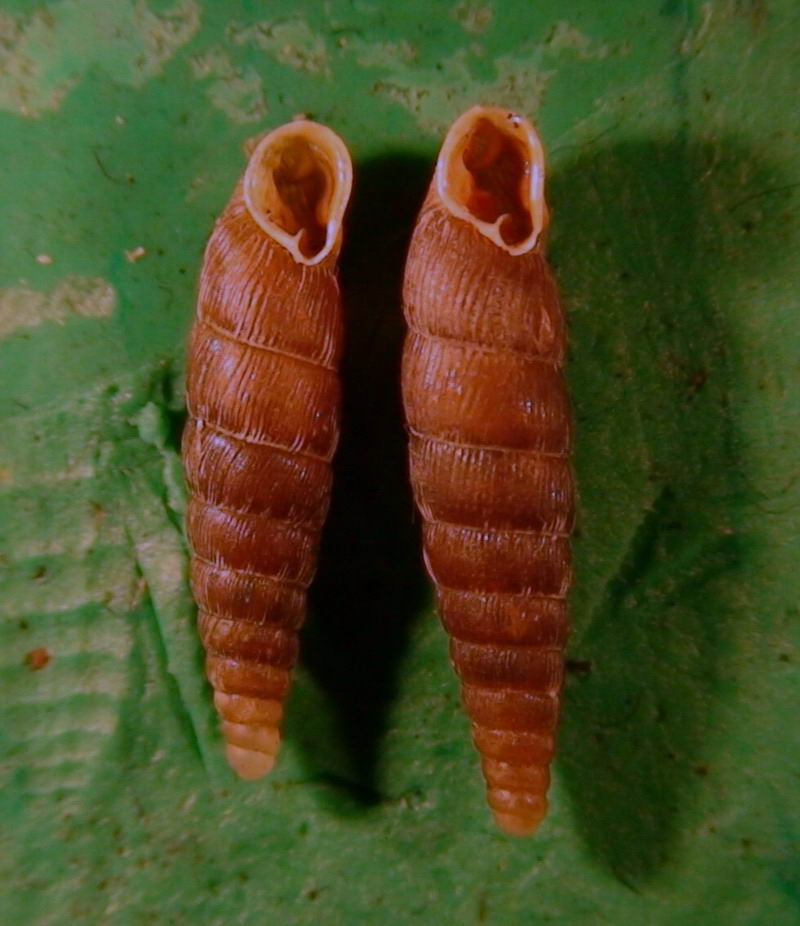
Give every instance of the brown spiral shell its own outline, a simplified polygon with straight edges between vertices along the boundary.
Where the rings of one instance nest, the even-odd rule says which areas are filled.
[[[265,135],[252,153],[245,175],[218,221],[207,246],[200,281],[197,313],[190,340],[187,381],[188,420],[183,437],[183,458],[190,497],[186,526],[192,552],[191,585],[198,608],[198,629],[207,654],[207,674],[222,723],[228,761],[241,778],[258,778],[272,769],[280,744],[280,724],[298,648],[297,632],[304,619],[307,588],[314,574],[321,528],[328,509],[331,481],[331,460],[338,442],[340,409],[339,363],[342,345],[341,301],[336,268],[343,216],[350,193],[352,170],[346,147],[332,131],[311,121],[296,121]]]
[[[403,394],[410,440],[410,470],[416,500],[424,520],[423,535],[426,566],[436,586],[439,614],[451,638],[450,650],[487,784],[489,803],[500,828],[518,835],[533,832],[545,814],[563,674],[563,652],[567,631],[567,596],[571,575],[570,535],[574,517],[574,490],[570,463],[571,415],[563,372],[566,332],[556,288],[544,256],[543,234],[548,220],[543,195],[544,165],[542,147],[529,121],[506,110],[477,106],[459,117],[448,133],[410,244],[404,283],[404,306],[409,329],[403,355]]]

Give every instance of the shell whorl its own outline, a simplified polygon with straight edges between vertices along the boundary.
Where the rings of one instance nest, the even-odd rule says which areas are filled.
[[[436,586],[439,614],[451,637],[450,654],[460,680],[495,819],[503,830],[520,835],[534,831],[545,814],[563,671],[563,652],[567,631],[566,597],[571,575],[569,536],[573,525],[573,482],[570,464],[571,416],[562,369],[566,336],[556,288],[542,253],[547,214],[542,191],[544,171],[541,145],[527,120],[505,110],[475,107],[455,122],[443,144],[436,172],[411,241],[404,284],[404,305],[409,328],[403,359],[403,393],[410,439],[410,468],[415,497],[424,520],[423,537],[426,566]]]
[[[188,419],[183,438],[183,457],[190,498],[186,525],[192,553],[191,583],[198,610],[198,630],[207,654],[206,669],[222,724],[229,763],[242,778],[258,778],[272,769],[280,744],[280,725],[298,649],[297,633],[306,612],[306,590],[315,572],[319,536],[329,503],[332,459],[339,436],[340,386],[337,372],[342,348],[341,303],[336,271],[342,220],[350,190],[351,167],[344,144],[328,129],[305,121],[284,126],[265,136],[254,150],[244,177],[216,224],[206,250],[200,282],[196,320],[191,333],[187,380]]]

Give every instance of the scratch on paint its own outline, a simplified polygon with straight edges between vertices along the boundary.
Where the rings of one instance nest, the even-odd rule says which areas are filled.
[[[714,12],[713,4],[709,2],[702,4],[701,11],[701,18],[698,25],[688,30],[681,44],[680,50],[683,55],[690,56],[697,54],[703,47],[707,41],[709,30]]]
[[[165,62],[196,33],[200,24],[200,9],[197,0],[181,0],[156,15],[143,0],[61,0],[25,16],[0,12],[0,108],[32,119],[57,109],[67,95],[90,69],[98,68],[115,81],[137,88],[160,73]]]

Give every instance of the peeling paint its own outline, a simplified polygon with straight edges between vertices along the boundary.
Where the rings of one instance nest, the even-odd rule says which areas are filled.
[[[282,64],[297,70],[327,77],[331,76],[329,55],[324,38],[314,32],[301,18],[271,22],[263,21],[246,27],[235,23],[228,28],[228,37],[235,45],[249,45],[264,50]]]
[[[116,290],[109,282],[101,278],[69,275],[59,282],[50,293],[37,291],[24,287],[0,289],[0,338],[5,337],[19,329],[36,327],[46,322],[65,323],[70,317],[86,317],[97,318],[108,317],[113,313],[117,300]]]
[[[581,60],[603,60],[614,54],[625,54],[628,46],[597,42],[566,21],[556,21],[541,41],[524,46],[515,53],[496,57],[493,62],[496,76],[493,80],[481,81],[474,77],[471,63],[485,55],[480,45],[474,44],[442,60],[433,68],[418,68],[416,50],[406,42],[367,43],[354,40],[345,45],[345,51],[354,54],[359,65],[384,69],[389,74],[374,84],[374,92],[402,105],[414,115],[420,128],[431,134],[439,134],[447,128],[458,113],[478,102],[509,107],[533,116],[541,104],[550,81],[558,71],[544,64],[565,55],[574,56]],[[454,9],[454,16],[464,18],[469,10],[476,16],[477,5],[461,4]]]
[[[0,487],[5,489],[16,484],[23,485],[28,488],[36,486],[46,486],[59,485],[70,482],[77,482],[94,478],[96,474],[95,468],[91,465],[84,462],[80,462],[66,467],[64,470],[43,473],[32,479],[28,471],[24,471],[24,479],[17,479],[15,471],[7,466],[0,466]]]
[[[58,108],[66,96],[92,67],[99,68],[114,80],[131,87],[140,87],[149,79],[161,73],[164,63],[196,33],[200,23],[200,10],[197,0],[181,0],[156,15],[143,0],[61,0],[26,16],[0,13],[0,108],[33,118]]]
[[[576,53],[579,58],[585,60],[603,60],[611,54],[611,49],[608,43],[595,44],[591,38],[568,22],[562,20],[555,23],[543,46],[550,52],[570,51]]]
[[[475,79],[470,71],[467,52],[460,51],[444,60],[437,69],[425,69],[394,63],[395,73],[374,85],[374,92],[402,105],[412,113],[423,130],[431,134],[441,134],[461,111],[479,102],[523,110],[528,115],[534,114],[540,105],[547,86],[555,72],[541,70],[535,62],[510,56],[501,56],[495,59],[496,79],[484,83]]]
[[[342,46],[354,53],[357,63],[364,67],[385,67],[388,61],[398,65],[414,63],[418,58],[417,49],[410,43],[406,41],[394,42],[378,42],[372,43],[357,39],[353,39]]]
[[[491,24],[494,14],[491,4],[485,4],[465,2],[460,2],[454,7],[452,14],[465,30],[472,33],[481,33],[487,30]]]
[[[262,120],[269,110],[264,96],[261,78],[257,71],[249,67],[245,69],[236,66],[220,47],[212,47],[202,55],[197,56],[191,60],[192,75],[199,80],[216,78],[208,87],[206,92],[212,104],[226,114],[231,121],[237,124],[245,124]]]

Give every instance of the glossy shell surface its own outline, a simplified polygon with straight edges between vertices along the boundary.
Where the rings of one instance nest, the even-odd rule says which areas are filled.
[[[488,800],[500,828],[518,835],[533,832],[546,813],[550,762],[554,752],[567,628],[567,597],[571,575],[570,535],[574,518],[571,414],[563,371],[566,331],[556,286],[543,252],[547,213],[543,197],[544,166],[541,146],[529,121],[506,110],[477,107],[464,114],[449,131],[410,245],[404,284],[404,306],[409,328],[403,358],[403,394],[410,440],[410,469],[416,501],[422,515],[425,563],[437,590],[438,611],[451,638],[450,651],[487,783]]]
[[[263,138],[253,152],[245,175],[215,226],[205,254],[199,289],[197,316],[191,333],[187,382],[188,421],[183,435],[183,457],[190,498],[186,525],[192,553],[191,582],[198,609],[198,627],[207,655],[207,673],[221,719],[229,763],[242,778],[257,778],[271,770],[279,748],[281,719],[298,650],[297,632],[305,617],[306,591],[315,573],[320,533],[329,504],[332,459],[339,437],[340,385],[337,371],[342,347],[341,304],[336,265],[351,176],[350,160],[342,141],[328,128],[303,120],[283,126]]]

